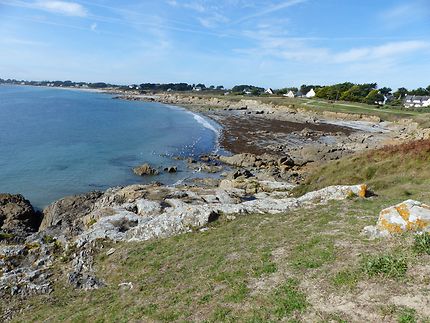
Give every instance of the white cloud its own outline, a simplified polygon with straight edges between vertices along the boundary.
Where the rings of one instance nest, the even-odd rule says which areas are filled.
[[[70,16],[74,16],[83,17],[87,15],[87,10],[80,4],[73,2],[59,1],[43,0],[39,0],[33,3],[33,7],[43,10],[61,14]]]
[[[168,0],[167,3],[168,4],[171,6],[176,7],[181,7],[202,13],[206,11],[207,9],[203,2],[199,1],[183,1],[179,2],[175,0]]]
[[[377,60],[381,59],[397,57],[404,54],[415,52],[421,50],[430,49],[430,43],[425,41],[399,41],[397,42],[392,42],[377,46],[371,47],[355,48],[333,55],[333,62],[339,63],[356,62],[366,60]]]
[[[218,13],[214,13],[210,16],[206,17],[202,17],[198,18],[198,20],[202,26],[206,27],[207,28],[211,28],[219,26],[221,24],[226,23],[230,20],[228,18]]]
[[[64,1],[48,0],[39,0],[28,2],[29,1],[13,0],[0,0],[0,4],[11,6],[26,8],[36,9],[64,15],[71,16],[84,17],[88,15],[86,8],[80,4],[75,2]]]
[[[242,23],[243,22],[252,19],[260,17],[279,11],[295,5],[297,5],[305,2],[308,0],[288,0],[290,1],[285,1],[281,3],[267,8],[262,10],[261,9],[257,12],[253,14],[243,17],[235,21],[234,24]]]
[[[386,28],[393,29],[403,27],[415,22],[420,21],[427,19],[430,15],[430,6],[427,0],[421,1],[411,1],[389,8],[380,14],[381,21]]]

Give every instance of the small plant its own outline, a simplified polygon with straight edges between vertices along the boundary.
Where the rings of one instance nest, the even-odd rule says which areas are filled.
[[[15,236],[12,234],[1,232],[0,232],[0,241],[5,240],[9,240],[13,238]]]
[[[44,235],[42,239],[42,240],[45,244],[49,244],[55,242],[56,240],[55,238],[49,235]]]
[[[416,312],[414,309],[408,308],[404,308],[400,313],[398,317],[398,322],[401,323],[416,323],[417,321],[416,316]]]
[[[306,242],[302,243],[295,247],[293,254],[291,258],[292,264],[295,268],[302,269],[313,269],[318,268],[327,263],[334,261],[335,257],[334,245],[332,241],[323,236],[316,236]]]
[[[426,233],[422,233],[424,234],[414,236],[416,237],[414,242],[413,249],[416,253],[421,254],[426,254],[430,255],[430,234]]]
[[[264,274],[269,274],[273,273],[277,271],[277,265],[272,261],[271,256],[271,252],[266,250],[267,251],[264,251],[261,257],[261,262],[257,263],[256,266],[253,267],[254,273],[255,276],[258,277],[262,276]]]
[[[354,288],[357,284],[359,279],[360,273],[356,271],[346,270],[338,272],[338,273],[334,276],[332,281],[334,286],[337,287],[343,287]]]
[[[303,312],[308,305],[305,294],[300,291],[298,287],[298,282],[293,279],[288,279],[281,287],[277,289],[274,295],[275,310],[273,311],[278,319],[282,319],[291,314],[295,311]]]
[[[380,256],[376,256],[368,257],[363,263],[363,271],[369,276],[381,275],[392,278],[400,278],[405,276],[408,267],[407,262],[405,258],[401,256],[387,255],[382,255]]]

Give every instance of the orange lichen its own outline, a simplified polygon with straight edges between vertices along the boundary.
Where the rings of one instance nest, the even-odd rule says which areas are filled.
[[[395,224],[391,223],[387,220],[385,219],[381,219],[380,224],[381,226],[387,230],[392,233],[402,233],[402,229],[400,225],[399,224]]]
[[[417,221],[412,222],[408,222],[407,225],[407,229],[413,231],[421,231],[429,225],[430,224],[426,221],[419,219],[415,220]]]
[[[407,205],[403,203],[399,205],[395,207],[395,208],[401,217],[407,222],[409,221],[410,212]]]
[[[368,188],[366,184],[364,184],[360,186],[360,191],[358,192],[358,196],[362,198],[365,198],[366,196],[367,190]]]

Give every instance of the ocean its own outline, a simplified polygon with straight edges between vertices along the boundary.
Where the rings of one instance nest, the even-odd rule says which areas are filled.
[[[35,207],[40,209],[60,198],[93,190],[104,190],[110,187],[157,181],[167,184],[177,183],[187,178],[203,176],[188,169],[185,162],[171,158],[175,156],[188,157],[217,151],[218,134],[220,127],[213,121],[182,108],[149,102],[114,100],[110,94],[66,89],[21,86],[9,86],[1,85],[0,90],[0,192],[24,195]],[[178,166],[178,172],[172,174],[162,173],[158,176],[141,177],[134,174],[131,168],[144,163],[148,163],[162,170],[166,166]]]

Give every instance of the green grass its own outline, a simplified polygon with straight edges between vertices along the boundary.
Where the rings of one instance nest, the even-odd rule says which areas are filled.
[[[332,280],[334,287],[339,288],[348,288],[350,289],[355,288],[362,277],[361,276],[361,272],[358,270],[354,270],[346,269],[348,270],[343,270],[336,273]]]
[[[416,314],[416,310],[408,308],[406,308],[401,311],[400,312],[398,316],[398,323],[416,323],[417,321]]]
[[[410,317],[424,318],[426,313],[416,308],[416,313],[393,311],[381,313],[381,307],[391,305],[391,296],[410,295],[411,289],[416,297],[427,297],[428,279],[419,272],[429,267],[427,252],[428,241],[421,235],[417,243],[411,235],[371,240],[361,234],[363,227],[376,224],[380,210],[410,197],[428,203],[430,199],[430,145],[421,142],[343,159],[315,170],[296,193],[336,184],[353,184],[368,182],[378,195],[367,199],[350,199],[275,215],[252,214],[238,217],[233,222],[222,218],[211,224],[208,231],[191,233],[165,239],[139,243],[135,242],[114,244],[106,242],[96,257],[95,268],[107,286],[95,291],[74,290],[66,283],[67,263],[58,262],[55,287],[52,294],[32,297],[23,304],[17,299],[5,299],[3,304],[13,304],[17,322],[38,321],[60,321],[79,322],[93,320],[98,322],[125,321],[168,322],[197,322],[362,321],[368,320],[413,322]],[[117,284],[132,281],[133,289],[120,289]],[[109,256],[104,253],[111,247],[115,247],[115,253]],[[343,304],[355,304],[351,309],[345,308]]]
[[[423,234],[415,236],[414,241],[414,245],[413,247],[414,251],[418,253],[419,254],[425,254],[430,255],[430,234],[426,233],[423,233]]]
[[[335,260],[335,255],[333,241],[326,237],[321,236],[317,236],[310,239],[309,241],[299,244],[294,250],[291,258],[292,264],[295,268],[308,269],[314,269],[320,267],[326,263],[331,262]]]
[[[373,276],[379,275],[391,278],[401,278],[405,277],[408,267],[407,259],[403,256],[396,255],[392,255],[383,255],[369,256],[364,259],[362,266],[363,272],[372,277]]]
[[[190,95],[194,96],[210,98],[215,98],[232,102],[237,102],[241,100],[255,100],[264,103],[287,107],[291,109],[303,109],[318,112],[327,111],[332,112],[363,115],[368,116],[376,116],[383,120],[393,121],[405,118],[412,118],[423,121],[428,119],[428,112],[422,112],[404,109],[397,107],[388,106],[380,107],[363,103],[337,101],[339,102],[330,102],[326,100],[316,98],[312,99],[302,98],[290,98],[274,96],[253,96],[237,95],[225,96],[203,93],[196,95],[194,92],[189,94],[182,94],[186,96]],[[211,108],[216,108],[215,106]]]
[[[421,193],[430,185],[430,140],[424,140],[385,148],[374,151],[351,156],[343,159],[327,163],[321,167],[316,168],[307,178],[305,182],[294,190],[295,194],[298,195],[317,189],[336,184],[341,185],[348,185],[360,183],[367,183],[376,193],[381,194],[399,199],[406,199]]]

